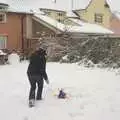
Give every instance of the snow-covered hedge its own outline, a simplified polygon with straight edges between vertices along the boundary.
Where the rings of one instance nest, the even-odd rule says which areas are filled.
[[[106,67],[119,68],[120,66],[120,37],[101,36],[86,36],[79,38],[73,38],[69,35],[66,37],[62,35],[61,36],[50,38],[44,38],[41,45],[43,44],[46,46],[47,46],[48,57],[48,61],[50,61],[55,62],[53,61],[71,63],[77,62],[79,63],[84,62],[84,66],[86,64],[87,67],[93,67],[93,63],[95,66],[102,67]],[[87,62],[84,61],[86,58]]]

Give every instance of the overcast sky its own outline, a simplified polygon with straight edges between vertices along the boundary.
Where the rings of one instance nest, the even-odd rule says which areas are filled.
[[[56,0],[56,3],[52,2],[55,0],[0,0],[0,2],[4,2],[4,1],[8,3],[12,4],[12,5],[17,3],[17,5],[22,6],[24,6],[22,5],[34,8],[50,8],[55,9],[66,10],[70,10],[72,7],[73,6],[73,9],[78,9],[83,8],[88,4],[90,0],[73,0],[73,2],[73,4],[71,4],[72,2],[71,2],[72,0]],[[120,0],[107,0],[110,5],[111,9],[114,11],[120,11]]]

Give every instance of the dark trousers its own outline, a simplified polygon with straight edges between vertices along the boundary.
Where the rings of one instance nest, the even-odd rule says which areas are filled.
[[[43,77],[38,75],[28,75],[29,81],[31,86],[29,94],[29,100],[37,98],[35,99],[39,100],[42,99],[43,83],[44,85]],[[37,96],[36,93],[36,84],[38,88],[37,91]]]

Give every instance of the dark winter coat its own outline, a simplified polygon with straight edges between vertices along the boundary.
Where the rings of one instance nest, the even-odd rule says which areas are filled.
[[[38,75],[39,76],[40,75],[46,80],[48,80],[48,77],[46,71],[46,58],[45,57],[46,53],[43,49],[39,49],[39,50],[34,52],[31,56],[30,58],[30,62],[28,67],[27,74],[32,76],[33,75],[37,76]]]

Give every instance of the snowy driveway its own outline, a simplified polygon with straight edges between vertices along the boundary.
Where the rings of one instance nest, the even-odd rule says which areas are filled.
[[[48,87],[45,83],[44,90],[44,95],[43,93],[44,100],[37,103],[35,108],[28,108],[27,102],[29,87],[29,83],[27,79],[26,73],[27,65],[29,65],[25,62],[17,65],[12,65],[0,66],[0,119],[3,120],[120,120],[120,76],[118,75],[116,76],[114,72],[109,71],[96,68],[94,69],[89,69],[78,66],[75,64],[68,64],[48,63],[47,66],[47,70],[51,84]],[[58,88],[64,88],[69,95],[69,99],[63,100],[58,99],[53,95],[57,93]]]

